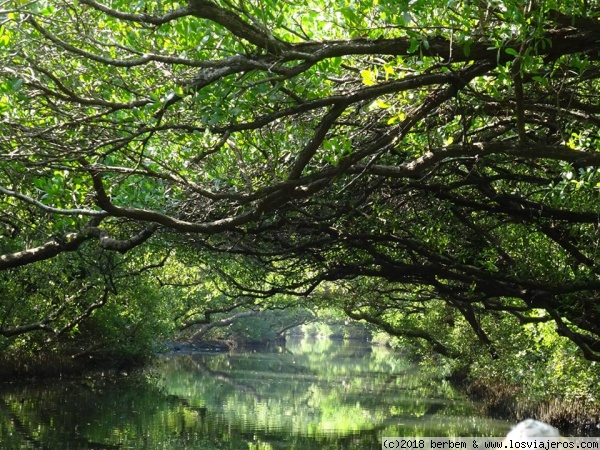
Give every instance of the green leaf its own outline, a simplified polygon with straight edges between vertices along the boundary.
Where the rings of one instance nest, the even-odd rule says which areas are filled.
[[[407,51],[409,53],[414,53],[420,46],[420,40],[414,37],[412,37],[410,41],[410,45]]]
[[[368,70],[363,70],[360,72],[362,77],[362,83],[368,86],[371,86],[376,84],[376,79],[377,75],[376,71],[374,71],[367,69]]]
[[[471,40],[466,40],[463,44],[463,52],[466,57],[469,57],[471,53],[471,48],[473,41]]]

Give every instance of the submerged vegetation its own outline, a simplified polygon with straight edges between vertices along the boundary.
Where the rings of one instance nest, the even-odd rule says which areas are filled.
[[[1,0],[0,5],[0,247],[0,375],[59,373],[107,364],[122,366],[143,363],[173,336],[259,341],[278,338],[291,328],[325,317],[331,322],[362,321],[392,337],[397,347],[410,348],[423,362],[444,366],[449,376],[468,380],[473,391],[490,393],[489,386],[502,386],[507,398],[553,400],[575,405],[597,419],[600,396],[600,107],[600,10],[596,1],[348,1],[192,0],[105,1]]]

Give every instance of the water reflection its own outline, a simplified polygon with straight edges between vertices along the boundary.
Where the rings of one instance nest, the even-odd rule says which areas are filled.
[[[222,354],[203,353],[166,356],[160,359],[151,375],[73,381],[6,389],[0,392],[0,439],[2,449],[265,449],[380,449],[381,436],[474,436],[503,435],[508,428],[507,424],[477,417],[477,408],[458,394],[446,383],[425,375],[405,359],[385,349],[348,342],[304,339],[291,341],[274,353],[245,352]]]

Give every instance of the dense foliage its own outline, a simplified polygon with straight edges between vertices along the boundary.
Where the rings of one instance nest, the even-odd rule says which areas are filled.
[[[96,334],[121,338],[130,327],[163,330],[204,326],[235,316],[298,304],[297,295],[308,305],[333,306],[399,337],[414,339],[450,359],[460,356],[468,363],[482,357],[498,362],[520,351],[546,355],[549,362],[563,351],[579,360],[600,361],[599,193],[600,189],[599,85],[600,17],[595,1],[520,1],[440,2],[384,0],[328,3],[219,0],[168,1],[6,0],[0,3],[0,262],[1,277],[0,332],[3,347],[19,347],[19,339],[30,339],[38,345],[66,345],[84,329],[76,348]]]

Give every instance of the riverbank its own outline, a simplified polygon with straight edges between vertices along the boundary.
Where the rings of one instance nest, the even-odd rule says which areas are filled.
[[[466,378],[450,380],[463,391],[468,397],[482,405],[483,409],[482,414],[493,418],[518,422],[527,418],[533,418],[551,424],[559,429],[563,434],[571,436],[600,436],[600,405],[594,402],[589,402],[584,399],[568,400],[557,398],[528,398],[523,388],[498,380],[492,385],[479,380],[471,380]]]
[[[102,357],[74,358],[70,355],[54,354],[42,354],[35,356],[30,356],[23,358],[8,358],[4,355],[0,356],[0,383],[33,382],[39,380],[86,377],[92,374],[100,372],[127,372],[144,367],[152,360],[152,356],[147,355],[136,357],[129,355],[106,355]]]
[[[107,352],[81,357],[74,357],[70,354],[54,353],[44,353],[21,355],[10,354],[0,355],[0,383],[31,382],[38,380],[85,377],[98,372],[128,372],[148,366],[158,355],[166,353],[219,352],[227,352],[239,347],[258,349],[265,349],[272,345],[272,342],[260,343],[255,342],[247,343],[242,343],[231,341],[192,341],[183,340],[164,342],[156,345],[154,352],[141,352],[137,354],[121,354],[114,352]]]

